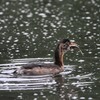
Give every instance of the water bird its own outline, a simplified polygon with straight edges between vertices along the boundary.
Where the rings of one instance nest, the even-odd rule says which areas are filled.
[[[24,65],[20,68],[15,71],[14,73],[22,75],[43,75],[50,74],[54,74],[54,75],[59,73],[63,71],[64,71],[64,66],[63,57],[65,53],[66,52],[70,50],[75,48],[79,48],[79,46],[74,42],[72,42],[68,39],[61,39],[63,40],[59,41],[54,52],[55,53],[54,58],[54,63],[52,64],[39,64],[29,63]]]

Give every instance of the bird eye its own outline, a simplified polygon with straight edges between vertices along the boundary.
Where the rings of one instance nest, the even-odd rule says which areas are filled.
[[[67,47],[66,43],[65,45],[64,43],[63,48],[66,49]]]
[[[64,44],[63,46],[65,47],[67,45]]]

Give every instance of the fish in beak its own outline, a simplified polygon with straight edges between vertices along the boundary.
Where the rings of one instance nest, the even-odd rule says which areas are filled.
[[[84,55],[84,54],[80,48],[79,48],[78,44],[77,44],[74,42],[70,42],[69,46],[69,50],[76,48],[78,48],[81,54]]]

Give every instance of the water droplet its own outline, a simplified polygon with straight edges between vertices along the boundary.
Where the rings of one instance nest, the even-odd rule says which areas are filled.
[[[33,16],[33,15],[34,14],[30,13],[26,16],[29,18]]]
[[[80,97],[80,100],[85,100],[85,97]]]
[[[77,62],[84,62],[84,60],[80,60]]]
[[[35,93],[34,92],[34,96],[37,96],[39,94]]]
[[[14,42],[18,42],[18,39],[17,39],[15,40],[14,41]]]
[[[0,15],[3,15],[3,12],[0,12]]]
[[[44,18],[48,16],[44,13],[41,13],[39,14],[38,15]]]
[[[55,23],[51,23],[51,26],[54,28],[57,26],[53,24]]]
[[[89,97],[88,100],[93,100],[93,98],[91,97]]]
[[[89,16],[85,18],[88,20],[92,18]]]
[[[72,97],[73,100],[77,100],[77,97],[75,96]]]
[[[44,35],[46,36],[48,33],[47,32],[43,32]]]

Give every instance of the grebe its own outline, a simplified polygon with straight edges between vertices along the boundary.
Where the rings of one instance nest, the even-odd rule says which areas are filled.
[[[64,71],[64,67],[63,58],[65,51],[68,51],[72,48],[78,48],[78,45],[76,43],[72,42],[68,39],[64,39],[60,41],[57,46],[55,50],[55,57],[54,55],[55,59],[54,64],[34,64],[32,63],[24,65],[20,68],[15,71],[14,73],[24,75],[38,75],[53,74],[57,74],[63,71]]]

